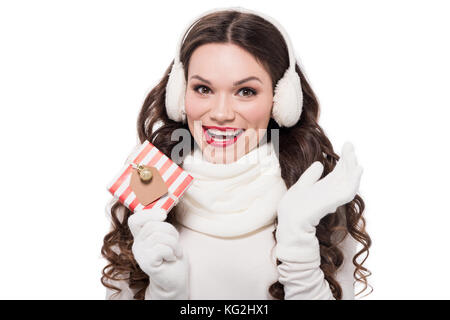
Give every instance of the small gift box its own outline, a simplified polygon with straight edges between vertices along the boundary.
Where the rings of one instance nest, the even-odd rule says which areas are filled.
[[[132,159],[131,163],[127,163],[107,187],[108,191],[117,199],[129,209],[133,212],[140,209],[161,208],[168,212],[176,205],[183,194],[193,182],[193,177],[190,175],[148,141],[146,139],[134,152],[129,159]]]

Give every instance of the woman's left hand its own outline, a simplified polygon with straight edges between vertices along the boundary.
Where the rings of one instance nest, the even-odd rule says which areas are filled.
[[[323,217],[329,213],[335,212],[338,207],[347,203],[353,200],[359,187],[361,177],[363,169],[357,162],[353,146],[349,141],[343,144],[341,156],[333,171],[320,180],[324,167],[319,161],[314,162],[289,189],[279,202],[278,211],[277,243],[284,247],[288,246],[291,247],[299,243],[295,237],[300,238],[306,235],[301,235],[302,230],[315,236],[315,228]]]
[[[301,176],[298,180],[287,192],[280,201],[278,208],[278,215],[292,215],[291,220],[300,220],[295,223],[308,222],[313,226],[317,226],[321,218],[327,214],[336,211],[337,207],[345,204],[353,200],[359,187],[361,175],[364,169],[357,162],[353,146],[350,142],[346,142],[343,146],[341,156],[333,171],[322,179],[318,181],[323,172],[323,165],[318,161],[314,162]]]

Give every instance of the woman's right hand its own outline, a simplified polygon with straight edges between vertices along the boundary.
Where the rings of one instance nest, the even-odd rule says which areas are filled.
[[[187,256],[180,244],[178,240],[179,236],[178,232],[173,225],[164,221],[166,218],[166,213],[163,209],[153,208],[152,209],[138,210],[131,215],[128,220],[129,227],[134,239],[132,250],[134,257],[142,270],[150,277],[150,283],[146,293],[146,299],[158,300],[159,299],[188,299],[188,284],[189,266]]]

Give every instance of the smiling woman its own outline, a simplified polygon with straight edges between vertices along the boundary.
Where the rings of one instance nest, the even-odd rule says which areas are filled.
[[[183,34],[176,57],[158,85],[148,94],[138,118],[138,133],[141,142],[148,140],[169,157],[178,144],[187,143],[191,148],[180,164],[195,180],[169,214],[156,208],[133,213],[118,201],[111,207],[112,229],[105,237],[102,252],[108,263],[103,272],[102,282],[107,288],[107,297],[119,299],[354,299],[354,279],[368,287],[367,278],[370,273],[363,265],[372,242],[365,229],[364,201],[357,193],[362,170],[357,162],[354,149],[350,143],[344,144],[340,157],[335,153],[331,143],[318,123],[319,105],[315,95],[295,60],[289,39],[277,22],[262,14],[239,7],[209,11],[198,18]],[[191,139],[187,142],[173,137],[177,130],[185,131]]]
[[[188,89],[185,96],[185,108],[188,126],[195,140],[200,147],[208,161],[215,163],[226,163],[230,161],[235,161],[256,147],[269,123],[273,102],[273,92],[271,76],[264,66],[257,61],[255,57],[238,45],[227,43],[209,43],[196,48],[191,57],[188,68]],[[233,145],[238,141],[247,141],[251,144],[246,147],[242,142],[236,149]],[[201,122],[202,126],[193,127],[195,121]],[[207,90],[198,92],[199,88]]]

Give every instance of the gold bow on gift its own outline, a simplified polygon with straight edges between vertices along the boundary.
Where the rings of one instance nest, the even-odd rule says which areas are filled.
[[[131,166],[135,169],[132,173],[131,177],[130,186],[134,193],[141,203],[145,206],[155,201],[164,195],[168,193],[168,188],[161,175],[156,167],[146,166],[139,164],[132,163]]]

